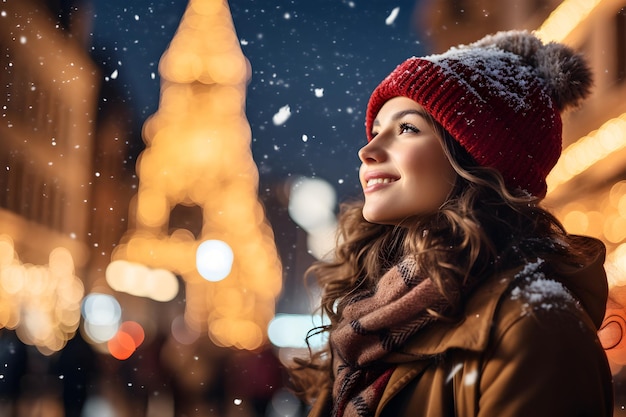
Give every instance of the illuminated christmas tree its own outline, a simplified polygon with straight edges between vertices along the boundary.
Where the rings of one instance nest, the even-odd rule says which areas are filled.
[[[190,329],[206,331],[213,342],[220,346],[231,346],[243,349],[256,349],[265,342],[267,325],[274,315],[274,304],[282,285],[281,268],[271,230],[257,196],[258,174],[250,149],[251,131],[245,113],[246,86],[251,74],[250,64],[243,54],[236,34],[227,2],[222,0],[191,0],[169,47],[161,58],[159,69],[162,78],[161,95],[158,111],[144,124],[143,136],[146,147],[136,163],[140,186],[130,214],[135,222],[113,254],[113,261],[107,270],[107,280],[113,289],[166,301],[174,297],[178,289],[174,274],[183,277],[186,287],[185,323]],[[196,235],[188,228],[171,228],[171,214],[176,207],[196,208],[201,215],[201,227]]]

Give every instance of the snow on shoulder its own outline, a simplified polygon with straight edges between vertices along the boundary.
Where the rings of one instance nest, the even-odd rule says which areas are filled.
[[[518,284],[511,290],[511,300],[519,300],[523,302],[524,314],[534,310],[568,309],[574,306],[580,308],[578,301],[574,298],[570,292],[562,283],[555,280],[546,278],[545,274],[540,270],[544,260],[539,257],[536,262],[527,263],[522,270],[515,275],[514,280]]]

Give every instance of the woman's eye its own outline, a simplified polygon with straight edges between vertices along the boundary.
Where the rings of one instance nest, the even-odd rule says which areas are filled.
[[[401,123],[400,126],[400,133],[409,133],[407,132],[419,133],[420,131],[417,127],[409,123]]]

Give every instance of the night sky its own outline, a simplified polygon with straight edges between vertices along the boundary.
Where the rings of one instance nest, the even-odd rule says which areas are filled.
[[[260,197],[270,189],[263,184],[272,184],[299,175],[321,177],[333,185],[341,199],[358,194],[357,170],[359,163],[356,152],[364,142],[364,112],[369,95],[378,82],[400,62],[410,56],[424,53],[426,45],[420,42],[411,22],[416,0],[376,1],[353,0],[280,1],[234,0],[229,2],[236,30],[244,53],[251,62],[253,73],[247,95],[247,114],[253,133],[252,151],[261,176]],[[174,34],[186,6],[186,1],[150,1],[94,0],[91,54],[103,69],[104,82],[111,84],[125,96],[124,100],[133,108],[133,123],[138,132],[146,118],[157,110],[159,93],[158,61]],[[292,114],[285,123],[275,125],[272,119],[279,109],[288,105]],[[386,20],[396,7],[399,12],[391,25]],[[139,140],[130,144],[136,154],[143,146]]]

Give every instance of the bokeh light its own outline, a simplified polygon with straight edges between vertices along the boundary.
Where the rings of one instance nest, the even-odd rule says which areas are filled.
[[[275,346],[281,348],[307,348],[306,338],[310,330],[329,323],[317,315],[283,314],[278,314],[270,323],[268,327],[268,333],[271,343]],[[309,346],[314,349],[322,347],[326,341],[324,336],[317,334],[309,337]]]
[[[91,293],[84,298],[81,310],[84,321],[83,328],[86,334],[93,342],[98,343],[106,342],[112,338],[116,334],[119,329],[121,319],[122,311],[120,304],[114,297],[108,294],[96,293]]]
[[[325,259],[335,245],[336,219],[335,210],[337,202],[337,198],[335,190],[327,181],[317,178],[298,177],[292,184],[289,195],[288,211],[291,218],[303,229],[307,232],[307,246],[310,253],[318,259]]]
[[[129,358],[143,342],[145,338],[145,331],[139,323],[132,321],[125,321],[120,325],[118,330],[114,336],[107,341],[107,348],[112,356],[119,360],[124,360]]]
[[[199,274],[208,281],[219,281],[227,277],[230,273],[232,268],[234,256],[232,249],[227,243],[220,240],[208,240],[201,243],[198,247],[196,254],[196,264]]]
[[[49,263],[45,265],[24,264],[18,258],[12,238],[7,235],[0,235],[0,328],[14,329],[22,342],[34,346],[42,353],[48,355],[61,350],[74,335],[80,323],[80,306],[84,291],[83,283],[74,273],[74,264],[72,256],[68,250],[61,247],[53,249],[49,255]]]
[[[189,345],[195,342],[200,337],[201,333],[198,331],[190,327],[185,320],[184,316],[181,315],[176,317],[172,320],[171,327],[171,333],[175,340],[180,343],[184,345]]]
[[[105,274],[107,282],[113,290],[127,293],[132,295],[149,298],[157,301],[166,302],[175,298],[179,291],[179,283],[177,278],[172,272],[162,269],[151,269],[142,264],[135,263],[122,260],[112,261],[107,267]]]
[[[334,210],[336,203],[336,193],[333,187],[326,181],[322,179],[302,177],[293,182],[291,189],[288,208],[290,216],[299,226],[308,231],[312,231],[316,229],[333,223],[335,217]]]

